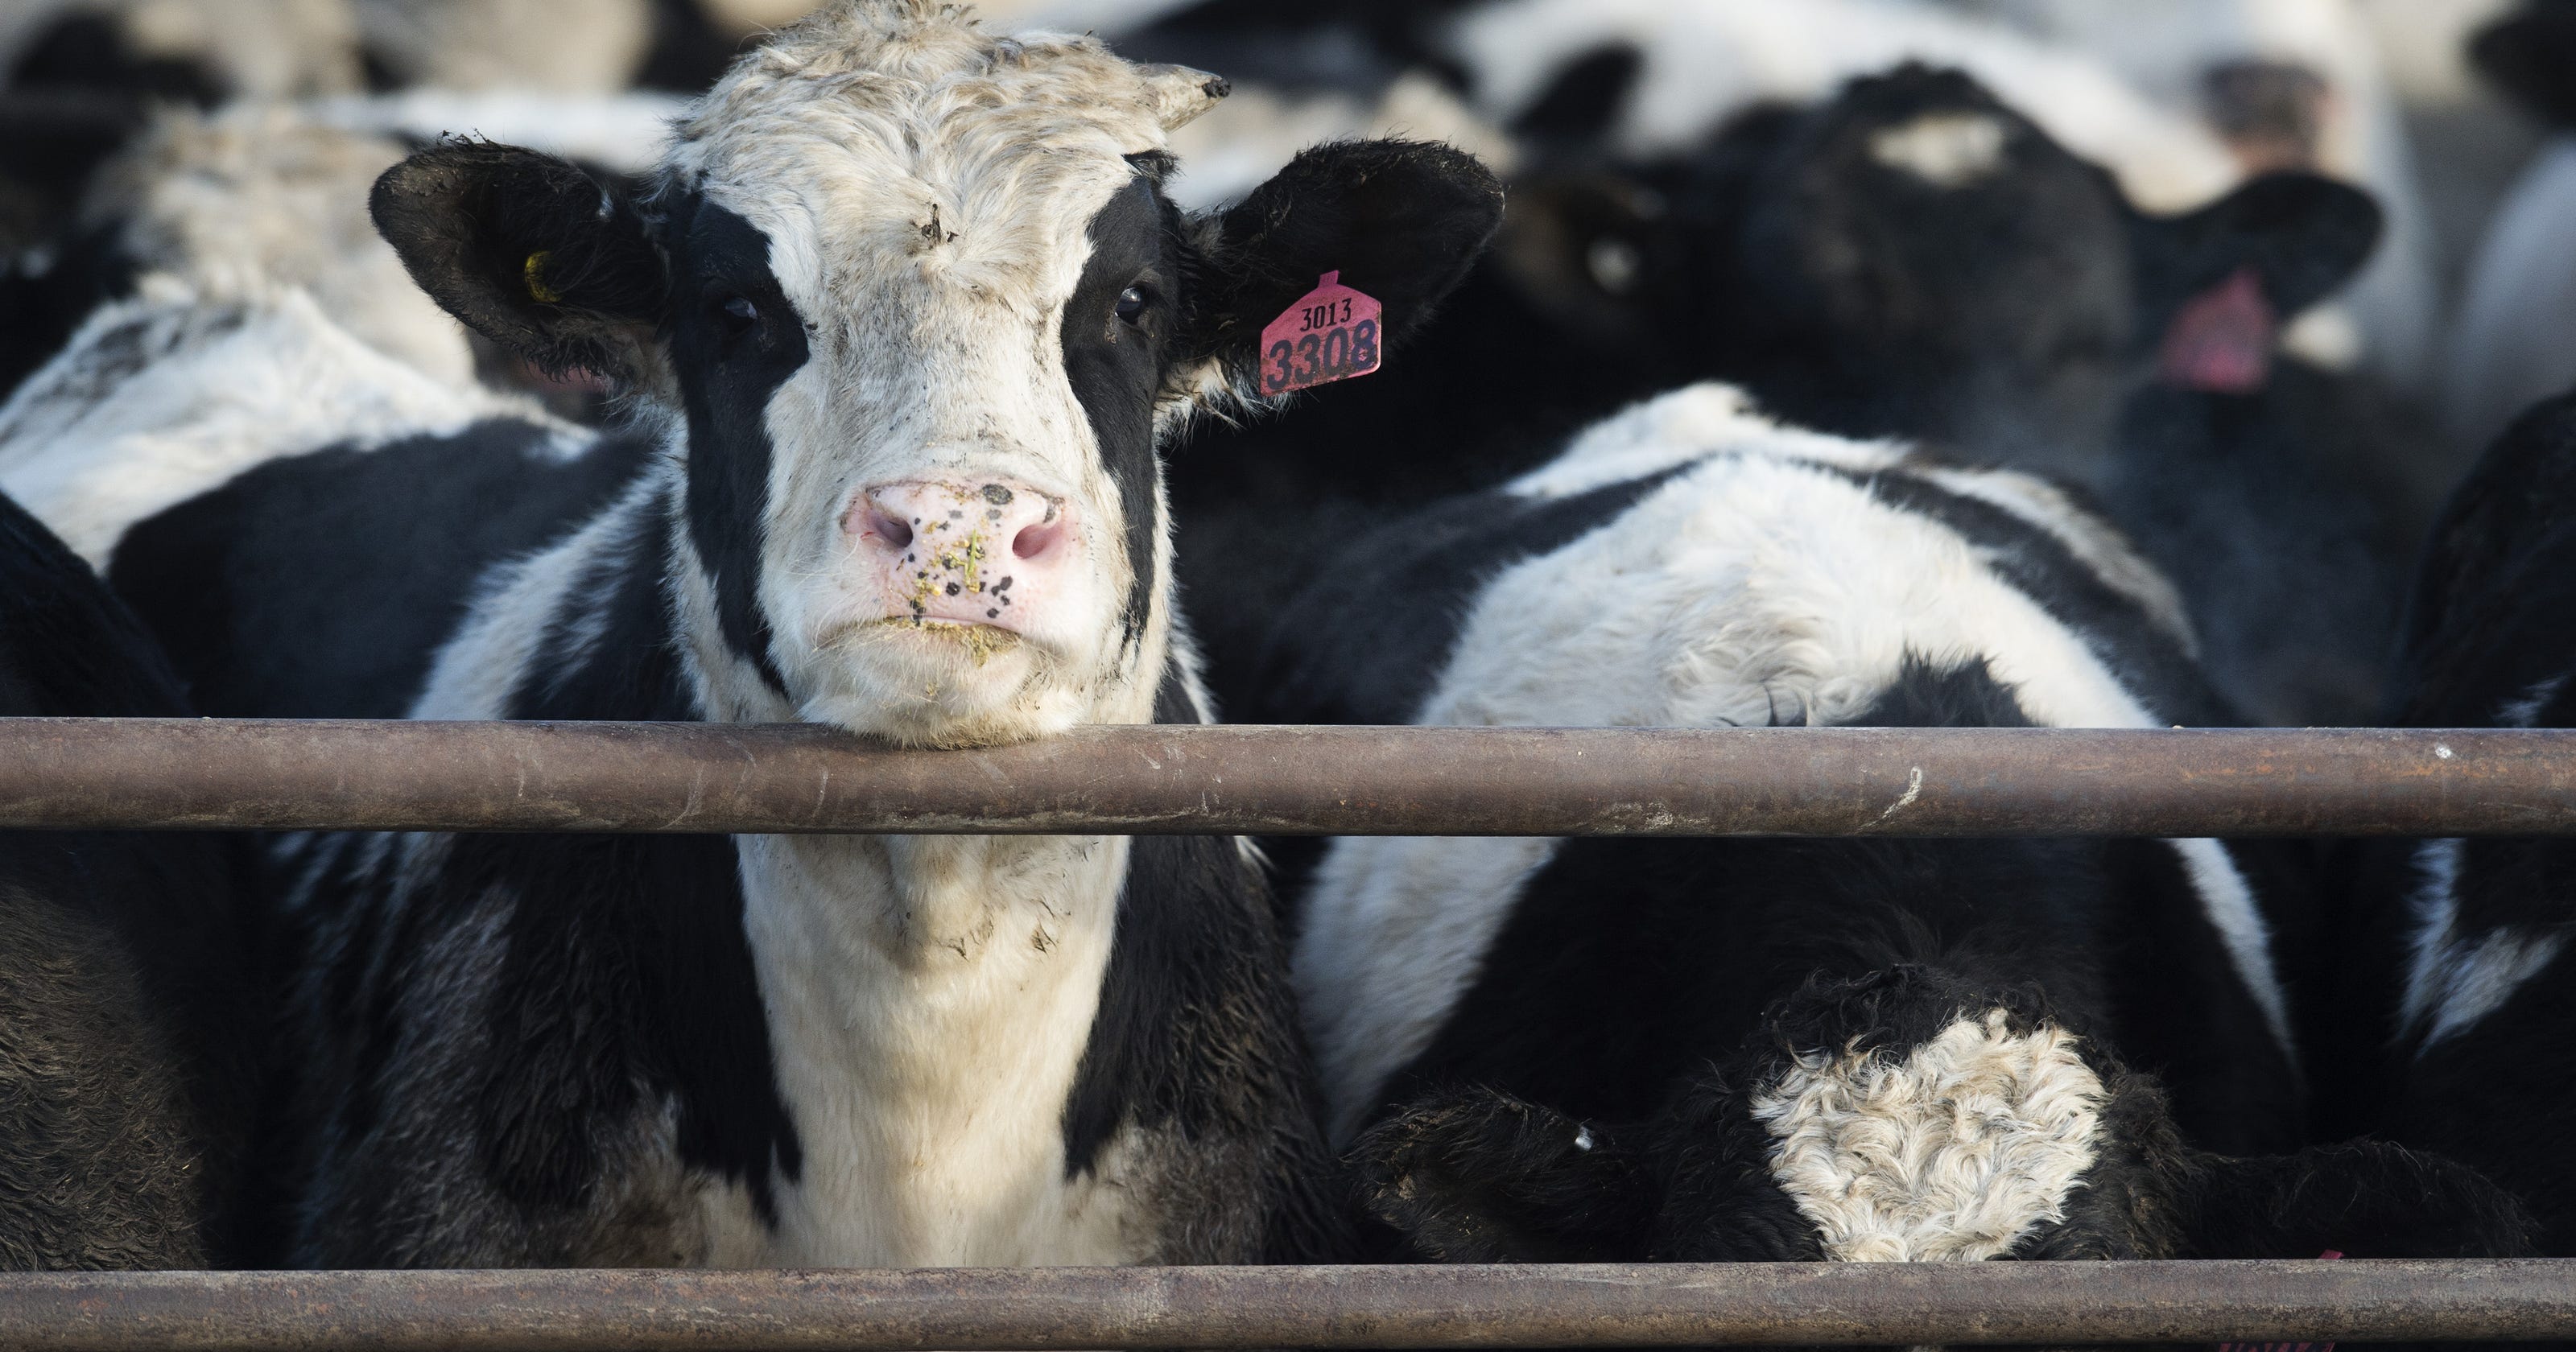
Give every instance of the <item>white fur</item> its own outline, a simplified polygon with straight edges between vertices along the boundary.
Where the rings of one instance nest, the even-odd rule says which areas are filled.
[[[1983,114],[1942,113],[1923,116],[1901,126],[1884,129],[1871,137],[1870,148],[1873,159],[1886,166],[1907,171],[1936,186],[1953,190],[1990,178],[2000,166],[2007,139],[2006,128],[1998,118]]]
[[[2567,673],[2539,680],[2521,695],[2507,702],[2497,711],[2498,725],[2528,729],[2534,727],[2541,711],[2563,691],[2569,679]]]
[[[1732,112],[1761,101],[1807,102],[1825,97],[1846,80],[1913,58],[1965,69],[2076,152],[2111,167],[2133,200],[2164,210],[2195,205],[2224,191],[2236,173],[2221,145],[2190,120],[2154,107],[2096,60],[2082,53],[2033,41],[2020,33],[1912,0],[1506,0],[1470,11],[1450,32],[1448,49],[1478,75],[1477,104],[1488,117],[1505,124],[1537,98],[1567,60],[1607,41],[1629,40],[1645,58],[1640,80],[1616,134],[1620,150],[1648,154],[1676,149],[1700,139]]]
[[[171,109],[96,173],[80,207],[83,228],[114,231],[140,271],[166,273],[197,289],[201,301],[251,296],[286,285],[305,288],[339,328],[443,381],[463,385],[474,377],[474,359],[463,328],[414,284],[391,247],[379,236],[368,213],[369,191],[378,176],[404,157],[404,147],[381,134],[326,125],[291,106],[253,104],[206,114]]]
[[[2445,416],[2450,431],[2463,448],[2483,448],[2514,418],[2540,400],[2556,396],[2576,384],[2576,246],[2576,137],[2561,135],[2550,142],[2525,171],[2490,220],[2471,265],[2446,371]]]
[[[2353,0],[2354,6],[2371,28],[2392,90],[2408,105],[2453,105],[2477,99],[2483,93],[2466,57],[2469,43],[2476,31],[2517,5],[2519,0]]]
[[[531,89],[606,96],[624,88],[638,71],[653,41],[652,0],[417,0],[349,0],[368,49],[406,83],[462,90]]]
[[[303,114],[318,123],[350,131],[430,141],[442,136],[469,136],[539,150],[630,174],[642,174],[657,166],[667,145],[671,124],[689,105],[678,95],[640,91],[606,95],[573,95],[541,90],[465,91],[441,88],[420,88],[384,95],[315,100],[302,106]]]
[[[1902,1057],[1825,1048],[1800,1050],[1789,1072],[1753,1101],[1751,1115],[1771,1133],[1770,1173],[1820,1233],[1827,1258],[1837,1261],[1976,1261],[2002,1256],[2028,1230],[2064,1219],[2064,1202],[2096,1159],[2104,1090],[2070,1033],[2051,1025],[2027,1035],[2013,1033],[1998,1010],[1981,1021],[1962,1018]]]
[[[720,1266],[955,1266],[1116,1263],[1149,1260],[1157,1254],[1120,1174],[1133,1144],[1115,1144],[1099,1173],[1067,1178],[1061,1112],[1090,1033],[1129,849],[1125,838],[748,836],[739,839],[746,930],[768,1020],[779,1088],[796,1125],[804,1165],[798,1179],[772,1178],[780,1225],[760,1225],[745,1189],[700,1184],[692,1190],[706,1249],[688,1260]],[[413,718],[498,718],[573,583],[644,530],[657,530],[680,483],[667,473],[648,476],[623,501],[559,544],[495,571],[471,620],[441,652]]]
[[[2408,978],[2401,1009],[2401,1033],[2422,1027],[2442,992],[2445,949],[2450,945],[2457,912],[2456,888],[2464,841],[2452,838],[2425,842],[2417,847],[2414,864],[2418,874],[2417,885],[2407,900],[2412,927]]]
[[[1510,486],[1524,496],[1557,496],[1678,464],[1695,464],[1608,526],[1555,552],[1507,567],[1477,596],[1439,682],[1413,720],[1421,725],[1762,727],[1775,720],[1844,723],[1876,701],[1910,653],[1941,665],[1983,658],[2035,723],[2071,727],[2158,726],[2088,646],[2000,576],[1972,544],[1933,521],[1877,502],[1837,470],[1885,468],[1903,455],[1896,445],[1851,442],[1778,426],[1751,412],[1736,390],[1702,384],[1627,410],[1579,438],[1562,458]],[[1348,1138],[1389,1074],[1416,1056],[1473,980],[1525,877],[1546,860],[1551,842],[1338,838],[1319,867],[1295,965],[1338,1136]],[[2215,841],[2169,840],[2277,1039],[2291,1045],[2264,923],[2239,872]],[[1944,486],[1983,483],[1989,500],[2072,514],[2073,506],[2022,475],[1944,470]]]
[[[125,530],[138,520],[210,489],[267,460],[342,443],[364,448],[409,435],[453,432],[480,418],[543,419],[528,402],[440,381],[367,345],[327,318],[306,293],[296,290],[214,305],[167,279],[148,278],[138,298],[103,308],[0,409],[0,485],[95,565],[102,565]],[[102,384],[101,365],[129,335],[149,356],[140,370]]]
[[[1401,76],[1372,102],[1339,93],[1291,94],[1239,82],[1226,102],[1173,135],[1172,145],[1185,167],[1166,187],[1185,209],[1201,210],[1236,201],[1286,165],[1301,149],[1336,140],[1385,137],[1444,142],[1474,155],[1497,174],[1508,177],[1516,167],[1519,149],[1509,136],[1476,115],[1430,75],[1416,71]]]
[[[133,50],[147,57],[185,61],[212,75],[228,95],[248,100],[273,100],[355,90],[362,82],[355,23],[347,0],[13,0],[0,7],[0,69],[14,68],[26,47],[51,24],[71,15],[103,16]]]
[[[1065,372],[1058,330],[1089,253],[1088,223],[1133,177],[1125,155],[1165,149],[1166,131],[1210,101],[1196,89],[1208,77],[1119,61],[1093,40],[1032,35],[1008,40],[898,5],[864,4],[815,16],[745,59],[680,126],[669,173],[765,232],[774,276],[809,325],[809,359],[773,396],[765,413],[773,446],[759,600],[775,631],[770,655],[790,691],[782,702],[743,664],[711,648],[704,657],[721,717],[805,717],[921,744],[1011,740],[1057,732],[1083,721],[1146,721],[1167,637],[1169,602],[1157,607],[1142,643],[1129,643],[1112,617],[1141,561],[1123,558],[1123,508]],[[866,486],[911,479],[1014,480],[1065,501],[1084,545],[1045,610],[1021,618],[1018,640],[970,650],[938,632],[866,626],[892,612],[853,566],[842,516]]]
[[[2414,927],[2400,1029],[2400,1038],[2411,1039],[2416,1055],[2426,1055],[2439,1044],[2463,1033],[2500,1008],[2523,985],[2549,966],[2563,952],[2567,937],[2563,930],[2523,931],[2499,926],[2477,936],[2460,931],[2458,887],[2464,841],[2453,838],[2425,842],[2416,853],[2419,883],[2408,904]]]

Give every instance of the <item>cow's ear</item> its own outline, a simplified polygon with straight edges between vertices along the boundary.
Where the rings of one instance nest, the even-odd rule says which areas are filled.
[[[1641,1260],[1656,1208],[1645,1168],[1616,1133],[1494,1091],[1456,1088],[1416,1101],[1362,1136],[1350,1154],[1364,1208],[1396,1230],[1419,1257],[1441,1262],[1560,1262]]]
[[[515,147],[479,142],[449,142],[418,152],[379,177],[369,202],[372,218],[417,283],[446,310],[472,329],[555,376],[588,370],[625,384],[641,379],[667,290],[663,262],[633,206],[566,160]]]
[[[1238,204],[1198,231],[1197,275],[1184,325],[1183,354],[1193,364],[1214,363],[1229,385],[1250,389],[1262,330],[1317,285],[1321,275],[1338,271],[1340,283],[1381,301],[1388,342],[1400,343],[1465,276],[1502,219],[1503,191],[1499,180],[1474,157],[1445,145],[1394,140],[1332,143],[1306,150]]]
[[[2174,1198],[2182,1232],[2182,1257],[2213,1259],[2314,1258],[2331,1251],[2355,1258],[2514,1257],[2533,1253],[2534,1226],[2521,1203],[2475,1170],[2447,1158],[2382,1142],[2358,1141],[2257,1159],[2199,1156],[2183,1167]]]
[[[2140,335],[2145,345],[2156,349],[2160,376],[2171,385],[2220,393],[2250,393],[2265,384],[2281,323],[2345,284],[2367,261],[2382,231],[2382,213],[2366,192],[2304,172],[2258,178],[2206,208],[2176,217],[2132,217]]]
[[[2249,273],[2274,314],[2293,315],[2342,287],[2368,261],[2381,235],[2384,215],[2367,192],[2325,177],[2293,172],[2267,175],[2248,182],[2215,203],[2177,217],[2135,217],[2132,233],[2138,291],[2151,332],[2190,300],[2223,285],[2239,273]]]

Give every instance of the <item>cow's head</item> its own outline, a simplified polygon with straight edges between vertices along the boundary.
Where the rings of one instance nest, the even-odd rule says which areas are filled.
[[[1367,1204],[1422,1256],[1444,1261],[1878,1261],[2317,1256],[2328,1249],[2371,1257],[2510,1255],[2528,1251],[2529,1223],[2514,1200],[2464,1166],[2388,1145],[2360,1143],[2254,1160],[2193,1151],[2179,1139],[2159,1087],[2060,1025],[2033,992],[1982,990],[1935,970],[1904,968],[1856,980],[1819,981],[1774,1009],[1744,1053],[1689,1080],[1658,1115],[1641,1123],[1588,1123],[1485,1089],[1450,1089],[1413,1103],[1362,1137],[1354,1150]]]
[[[2207,390],[2259,386],[2280,321],[2334,291],[2368,259],[2381,216],[2364,192],[2309,174],[2272,174],[2194,213],[2161,217],[2136,210],[2109,173],[2077,157],[1965,73],[1910,65],[1856,81],[1815,107],[1751,112],[1694,154],[1667,162],[1524,183],[1496,255],[1535,298],[1600,341],[1631,340],[1699,356],[1703,373],[1744,381],[1781,415],[1847,434],[1933,437],[2038,468],[2079,469],[2107,443],[2123,398],[2156,373]]]
[[[566,163],[512,147],[461,142],[427,150],[385,175],[373,198],[377,220],[424,288],[467,324],[549,368],[597,371],[665,418],[687,467],[674,602],[696,644],[714,718],[808,718],[917,742],[992,741],[1149,716],[1174,624],[1157,437],[1194,407],[1251,397],[1260,331],[1329,271],[1384,302],[1391,325],[1416,321],[1463,273],[1500,216],[1500,187],[1473,159],[1436,145],[1365,141],[1312,149],[1230,211],[1189,219],[1163,196],[1167,133],[1223,96],[1225,83],[1200,71],[1126,63],[1089,37],[990,35],[956,7],[906,0],[855,0],[829,8],[748,53],[682,122],[654,193],[624,202]]]

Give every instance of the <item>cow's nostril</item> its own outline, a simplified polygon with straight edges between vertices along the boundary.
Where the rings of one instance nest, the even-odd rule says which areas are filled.
[[[1013,540],[1012,551],[1017,558],[1033,560],[1050,550],[1062,535],[1064,523],[1060,521],[1030,526],[1019,531]]]
[[[871,502],[864,502],[857,514],[860,534],[878,536],[890,549],[901,549],[909,545],[913,538],[913,529],[905,521]]]

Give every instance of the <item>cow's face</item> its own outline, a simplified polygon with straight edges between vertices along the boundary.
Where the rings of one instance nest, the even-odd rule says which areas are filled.
[[[1586,1123],[1486,1090],[1447,1090],[1405,1108],[1365,1135],[1352,1151],[1370,1206],[1425,1257],[1448,1261],[1881,1261],[2247,1257],[2510,1255],[2527,1251],[2529,1224],[2513,1200],[2463,1166],[2390,1146],[2363,1143],[2265,1159],[2227,1159],[2191,1149],[2178,1137],[2160,1089],[2055,1022],[2032,993],[1980,991],[1936,970],[1902,968],[1858,980],[1818,982],[1775,1009],[1741,1055],[1686,1082],[1656,1118],[1627,1124]]]
[[[2370,254],[2379,214],[2364,193],[2308,174],[2273,175],[2187,216],[2155,217],[2135,211],[2109,173],[2079,159],[1964,73],[1911,66],[1859,80],[1815,107],[1749,114],[1688,158],[1525,186],[1498,255],[1535,300],[1594,338],[1700,355],[1706,373],[1745,381],[1779,414],[1849,434],[1930,437],[2029,467],[2085,471],[2109,444],[2123,400],[2157,373],[2192,388],[2241,392],[2260,386],[2279,321],[2338,287]]]
[[[423,282],[463,318],[551,364],[602,367],[667,410],[688,458],[679,598],[718,717],[801,717],[919,742],[993,741],[1040,734],[1082,721],[1140,719],[1150,711],[1173,621],[1156,434],[1190,407],[1246,387],[1258,330],[1330,269],[1415,315],[1454,282],[1500,211],[1493,180],[1464,156],[1435,147],[1373,142],[1312,151],[1230,214],[1187,220],[1162,194],[1166,131],[1213,104],[1225,85],[1206,73],[1122,62],[1089,38],[992,36],[941,6],[877,0],[825,11],[747,56],[681,124],[657,194],[638,208],[609,206],[569,167],[503,147],[451,146],[423,153],[379,186],[378,217]],[[511,196],[560,204],[540,229],[520,224]],[[446,255],[488,259],[461,287]]]

